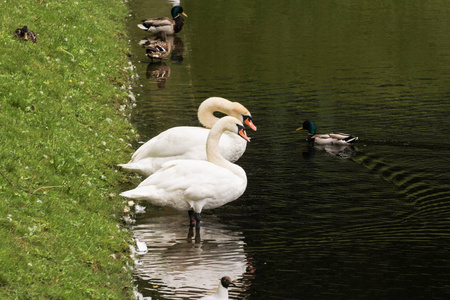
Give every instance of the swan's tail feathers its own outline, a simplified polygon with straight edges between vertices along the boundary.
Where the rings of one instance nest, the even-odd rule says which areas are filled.
[[[148,188],[137,188],[130,190],[125,191],[121,193],[120,192],[120,196],[136,200],[148,200],[153,198],[151,196],[155,194],[155,190],[153,186]]]
[[[135,200],[144,200],[156,206],[166,206],[167,204],[167,197],[165,197],[166,193],[165,192],[158,189],[153,186],[148,186],[144,187],[137,187],[137,188],[120,193],[120,196]]]
[[[117,165],[128,171],[136,172],[137,173],[146,176],[153,172],[151,172],[142,166],[142,164],[136,163],[127,163],[125,164],[121,164]]]
[[[141,29],[147,31],[149,31],[147,30],[150,29],[145,26],[141,24],[136,25]]]
[[[118,166],[126,170],[132,171],[136,171],[136,167],[137,167],[135,164],[131,163],[128,163],[124,164],[118,164]]]
[[[153,164],[140,161],[141,162],[123,164],[119,164],[118,166],[125,170],[137,173],[140,175],[145,176],[149,176],[152,174],[157,170]]]
[[[121,193],[120,192],[120,196],[125,197],[130,199],[139,200],[144,200],[142,194],[141,196],[138,192],[137,194],[135,189],[132,190],[125,191]]]
[[[130,194],[131,190],[127,191],[126,191],[119,194],[120,196],[128,198],[133,198],[131,192]]]

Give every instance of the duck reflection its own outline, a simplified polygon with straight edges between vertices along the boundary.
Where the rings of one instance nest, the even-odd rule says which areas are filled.
[[[313,159],[316,153],[316,151],[324,151],[328,154],[345,159],[351,158],[357,152],[356,148],[352,145],[330,145],[332,144],[324,145],[319,145],[311,143],[307,143],[307,148],[303,153],[303,157],[306,159]]]
[[[181,38],[177,36],[173,36],[169,38],[172,40],[172,47],[171,60],[179,64],[183,61],[184,44]]]
[[[209,215],[206,223],[199,229],[184,226],[185,215],[177,211],[165,209],[153,210],[137,221],[138,225],[133,226],[134,237],[147,244],[148,252],[140,257],[140,263],[136,265],[135,274],[137,278],[139,292],[146,296],[164,295],[171,299],[186,298],[212,293],[217,289],[217,281],[224,276],[229,276],[237,283],[237,287],[232,287],[229,291],[230,295],[237,294],[242,295],[249,286],[252,276],[246,276],[249,270],[254,269],[248,261],[244,248],[244,238],[241,232],[218,222],[213,216]]]
[[[147,67],[146,71],[146,75],[147,79],[154,79],[159,89],[160,88],[165,88],[167,80],[170,76],[171,70],[169,66],[168,66],[163,62],[151,62]]]
[[[152,60],[147,67],[146,74],[147,79],[155,79],[158,88],[166,88],[167,79],[170,77],[171,69],[163,60],[170,55],[170,59],[177,64],[181,64],[183,60],[184,43],[179,36],[168,36],[164,35],[162,36],[150,36],[141,40],[139,43],[146,49],[146,55]],[[154,58],[160,60],[154,62]]]
[[[183,60],[184,44],[181,38],[177,36],[172,36],[168,35],[166,36],[149,36],[141,40],[140,40],[139,44],[143,46],[145,48],[160,41],[164,41],[168,43],[171,50],[171,60],[175,62],[180,64]]]

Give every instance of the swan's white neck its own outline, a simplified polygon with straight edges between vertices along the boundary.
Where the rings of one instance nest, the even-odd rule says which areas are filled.
[[[207,139],[206,148],[207,157],[208,161],[217,165],[224,168],[228,169],[238,176],[246,179],[246,174],[244,170],[238,165],[234,164],[227,160],[220,154],[219,149],[219,143],[221,135],[227,130],[222,127],[218,127],[216,126],[211,129]]]
[[[212,128],[215,123],[220,119],[214,116],[213,112],[220,112],[230,116],[233,116],[242,122],[243,122],[242,114],[246,112],[249,114],[245,107],[240,104],[236,102],[232,102],[224,98],[218,97],[210,97],[201,103],[198,110],[198,118],[201,124],[208,129]]]

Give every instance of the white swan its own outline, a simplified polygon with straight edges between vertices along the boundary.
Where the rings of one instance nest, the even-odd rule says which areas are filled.
[[[228,161],[219,152],[219,141],[224,131],[229,131],[249,141],[242,123],[236,118],[229,116],[225,116],[218,121],[210,131],[206,144],[206,149],[208,161],[198,160],[175,160],[165,163],[162,168],[140,183],[135,189],[123,192],[119,195],[129,198],[139,200],[146,200],[157,206],[168,206],[180,210],[189,210],[191,225],[195,224],[199,228],[202,209],[213,209],[235,200],[243,194],[247,185],[247,179],[245,171],[239,166]]]
[[[209,130],[219,119],[212,114],[217,111],[232,116],[244,123],[254,130],[257,130],[252,121],[252,117],[250,113],[244,106],[237,102],[232,102],[224,98],[218,97],[210,97],[201,103],[198,110],[198,118],[201,124],[207,128],[188,126],[184,126],[174,127],[167,130],[154,137],[137,149],[128,163],[118,165],[125,169],[136,172],[142,175],[147,176],[160,169],[163,163],[177,159],[188,159],[207,160],[205,148],[206,140],[210,130]],[[246,142],[234,134],[227,131],[220,140],[219,148],[221,155],[231,162],[237,161],[243,154],[246,148]]]
[[[228,300],[228,287],[231,285],[236,286],[228,276],[223,276],[225,277],[222,277],[218,288],[215,294],[202,297],[198,300]]]

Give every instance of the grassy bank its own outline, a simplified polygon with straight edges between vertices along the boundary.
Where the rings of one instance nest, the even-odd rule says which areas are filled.
[[[28,298],[63,299],[122,299],[131,297],[130,272],[124,267],[129,260],[128,245],[131,234],[119,226],[124,200],[117,196],[125,177],[114,165],[128,160],[131,150],[128,145],[131,128],[124,117],[127,94],[128,79],[132,74],[128,62],[124,25],[128,9],[126,3],[120,0],[76,1],[59,0],[55,1],[41,0],[13,1],[7,0],[1,2],[0,55],[0,173],[0,299]],[[37,33],[38,43],[19,41],[12,32],[24,24]]]

